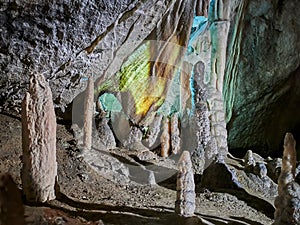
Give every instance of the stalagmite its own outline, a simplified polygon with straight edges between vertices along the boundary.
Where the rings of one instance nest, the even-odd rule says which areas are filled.
[[[53,103],[51,90],[48,83],[47,83],[42,75],[34,75],[30,80],[29,90],[26,94],[22,104],[22,139],[23,157],[22,180],[23,192],[27,201],[32,202],[46,202],[44,201],[55,199],[55,193],[54,189],[57,173],[56,150],[56,118]]]
[[[161,144],[161,156],[164,157],[168,157],[170,153],[170,142],[171,144],[170,135],[170,122],[168,117],[164,117],[163,120],[163,131],[160,138]]]
[[[25,224],[24,217],[24,209],[21,196],[21,193],[17,186],[14,182],[12,178],[9,174],[2,174],[0,177],[0,224],[3,225],[23,225]]]
[[[178,162],[177,189],[176,187],[177,193],[177,198],[175,204],[175,212],[180,215],[183,216],[187,217],[192,216],[194,215],[195,207],[195,189],[194,176],[193,172],[191,159],[190,154],[188,151],[183,151],[183,152]]]
[[[160,139],[162,119],[164,117],[160,114],[156,114],[153,120],[149,125],[146,138],[142,140],[143,144],[147,147],[151,149],[155,148],[159,145]]]
[[[300,224],[300,186],[294,179],[295,175],[296,155],[296,148],[295,150],[296,142],[291,133],[286,133],[284,141],[284,148],[282,162],[282,166],[280,175],[278,179],[278,195],[275,200],[275,208],[276,206],[275,215],[275,220],[274,225],[290,224],[288,225]]]
[[[171,145],[172,153],[174,154],[178,154],[180,151],[180,146],[181,142],[180,135],[179,124],[179,120],[178,113],[176,113],[172,115],[171,120]]]
[[[230,23],[230,0],[218,0],[214,1],[211,1],[210,5],[209,16],[210,25],[211,43],[211,70],[210,77],[206,81],[208,84],[208,101],[211,117],[211,134],[216,140],[217,145],[219,150],[219,158],[225,157],[228,151],[227,140],[227,133],[225,119],[224,107],[222,95],[223,81],[225,69],[226,57],[227,40]]]
[[[85,98],[84,105],[84,128],[83,147],[84,150],[90,150],[92,147],[92,126],[93,122],[94,106],[94,82],[92,77],[91,76],[88,80],[88,84],[87,85]]]

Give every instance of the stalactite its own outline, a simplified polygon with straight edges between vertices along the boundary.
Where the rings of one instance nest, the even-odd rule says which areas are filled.
[[[55,199],[55,193],[54,189],[57,173],[56,150],[56,118],[53,103],[51,90],[48,83],[47,83],[42,75],[34,75],[30,80],[29,92],[27,92],[22,103],[22,138],[23,158],[22,179],[23,191],[27,201],[32,202],[46,202],[44,201]]]
[[[2,174],[0,177],[0,224],[3,225],[23,225],[25,224],[24,215],[24,209],[22,201],[22,199],[20,191],[10,175],[8,174]]]
[[[170,135],[170,122],[168,117],[164,117],[163,120],[163,131],[160,138],[161,144],[161,156],[164,157],[168,157],[170,153],[171,144]]]
[[[178,162],[177,189],[176,187],[177,193],[177,198],[175,204],[175,212],[180,215],[182,216],[189,217],[194,215],[195,207],[195,189],[194,176],[193,172],[191,159],[190,154],[188,151],[183,151],[183,152]]]
[[[83,145],[84,150],[90,150],[92,147],[92,126],[93,122],[94,106],[94,82],[92,77],[91,76],[88,80],[88,84],[87,85],[85,98],[84,105],[84,128],[83,126],[84,132],[83,142],[84,146]]]

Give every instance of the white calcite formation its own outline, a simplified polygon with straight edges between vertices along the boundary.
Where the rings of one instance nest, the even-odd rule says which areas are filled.
[[[177,185],[176,189],[177,191],[177,198],[175,204],[175,212],[180,215],[182,216],[189,217],[194,215],[195,207],[195,189],[194,176],[190,154],[188,151],[183,151],[183,152],[178,162],[178,166]]]
[[[22,179],[23,192],[27,201],[32,202],[43,202],[55,199],[55,192],[54,188],[57,174],[56,149],[56,118],[53,105],[51,89],[45,79],[42,75],[33,75],[30,81],[29,91],[26,94],[22,104],[22,134],[23,164],[21,177]]]

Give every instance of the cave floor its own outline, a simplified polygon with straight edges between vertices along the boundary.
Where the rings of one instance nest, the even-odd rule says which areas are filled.
[[[176,196],[175,186],[176,180],[175,176],[170,177],[164,181],[154,185],[139,184],[135,182],[117,182],[107,176],[107,171],[97,171],[90,166],[82,157],[78,157],[78,151],[75,146],[73,137],[68,126],[59,124],[57,130],[57,152],[59,192],[57,199],[37,206],[25,204],[25,215],[26,223],[31,225],[50,224],[124,224],[136,225],[141,224],[145,225],[180,224],[259,224],[265,225],[272,224],[273,220],[264,214],[261,209],[251,207],[246,202],[239,199],[234,193],[227,193],[211,192],[207,190],[197,190],[196,207],[195,217],[185,219],[177,216],[174,212],[174,208]],[[21,182],[20,178],[22,147],[21,138],[21,123],[20,119],[0,114],[0,173],[7,172],[11,174],[14,180],[21,190]]]

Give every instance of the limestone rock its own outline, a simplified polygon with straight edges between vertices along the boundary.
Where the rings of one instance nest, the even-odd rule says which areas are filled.
[[[128,149],[132,149],[132,146],[136,143],[141,143],[143,135],[142,131],[137,127],[130,127],[130,130],[128,136],[126,138],[122,143],[124,146],[125,147],[130,148]]]
[[[205,187],[213,191],[216,190],[216,191],[222,189],[236,189],[241,187],[241,185],[238,181],[237,175],[235,170],[230,168],[226,163],[222,162],[214,162],[204,170],[201,181],[201,186]]]
[[[267,168],[265,164],[260,162],[256,164],[253,169],[254,174],[258,175],[261,178],[263,178],[267,176]]]
[[[155,148],[160,144],[160,136],[162,131],[161,128],[162,121],[163,115],[161,114],[156,114],[152,122],[152,123],[149,124],[147,133],[146,138],[142,140],[143,144],[150,149],[154,149]]]
[[[0,177],[0,224],[3,225],[23,225],[25,224],[24,215],[24,209],[22,201],[21,193],[17,186],[9,174],[2,174]]]
[[[277,158],[273,159],[267,162],[268,175],[273,181],[277,183],[281,170],[282,164],[282,159],[280,158]]]
[[[275,2],[266,0],[256,0],[252,1],[232,1],[237,3],[232,9],[231,25],[229,37],[227,64],[224,85],[224,95],[226,112],[227,118],[226,119],[229,132],[228,140],[230,149],[236,149],[236,153],[240,153],[241,149],[251,149],[265,156],[270,155],[281,150],[281,140],[287,130],[291,130],[299,133],[299,127],[296,125],[300,123],[299,110],[300,106],[299,93],[300,58],[299,60],[300,48],[299,36],[300,30],[300,17],[297,16],[300,9],[300,2],[292,0],[278,1]],[[294,21],[292,24],[288,21]]]
[[[116,143],[114,135],[109,125],[108,126],[109,120],[109,118],[107,118],[103,117],[105,118],[100,118],[97,122],[97,134],[99,138],[99,142],[107,149],[111,149],[116,147]],[[93,143],[93,145],[96,145],[96,143]]]
[[[44,201],[55,199],[55,192],[54,188],[57,174],[56,149],[56,118],[53,105],[51,89],[45,79],[42,75],[34,75],[30,80],[30,85],[29,90],[26,94],[22,104],[22,138],[23,160],[22,175],[21,173],[23,192],[27,201],[31,202],[46,202]]]
[[[195,207],[195,196],[196,198],[195,192],[195,188],[194,177],[190,155],[191,154],[187,151],[183,151],[183,152],[178,162],[178,167],[177,184],[176,188],[177,192],[177,197],[175,205],[175,212],[180,215],[182,216],[189,217],[194,215]]]
[[[48,2],[26,0],[18,1],[4,1],[0,7],[1,15],[0,24],[2,31],[0,36],[1,50],[1,77],[0,81],[1,93],[1,105],[3,110],[11,110],[15,107],[19,107],[28,82],[30,73],[45,73],[50,82],[53,93],[53,97],[59,112],[65,113],[67,104],[71,103],[77,94],[84,90],[85,86],[81,81],[85,77],[95,74],[100,77],[106,70],[105,79],[113,74],[119,69],[124,58],[131,54],[130,49],[135,49],[153,30],[161,20],[168,8],[168,2],[163,2],[156,0],[148,0],[141,2],[128,0],[112,1],[95,1],[97,0],[75,2],[68,0],[61,0]]]

